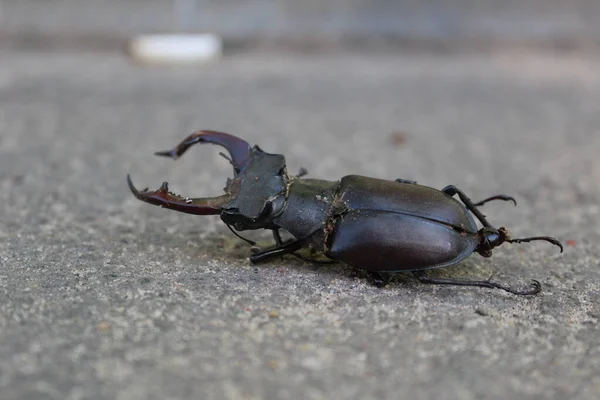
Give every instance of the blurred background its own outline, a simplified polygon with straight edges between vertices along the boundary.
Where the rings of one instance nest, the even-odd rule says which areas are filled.
[[[481,43],[487,41],[531,42],[567,46],[596,44],[600,39],[600,2],[593,0],[455,0],[433,1],[403,0],[186,0],[42,0],[3,0],[1,4],[2,16],[2,40],[25,44],[57,44],[87,39],[81,45],[104,45],[126,39],[135,34],[180,31],[209,31],[219,34],[227,41],[246,44],[269,40],[310,40],[313,44],[364,39],[398,41],[416,40],[420,41]]]

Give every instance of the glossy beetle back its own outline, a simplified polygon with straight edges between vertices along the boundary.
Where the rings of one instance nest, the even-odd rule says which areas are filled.
[[[348,209],[370,210],[406,214],[420,217],[463,228],[472,232],[477,232],[477,226],[473,218],[465,209],[464,205],[446,194],[436,189],[415,184],[403,183],[355,175],[350,175],[342,178],[339,193],[343,202]]]
[[[372,210],[351,210],[337,220],[327,256],[347,263],[357,268],[369,271],[391,271],[439,268],[457,263],[470,255],[477,246],[479,237],[476,233],[462,234],[447,225],[410,215]]]
[[[463,205],[443,192],[423,186],[352,175],[342,178],[338,193],[341,212],[335,220],[333,232],[325,246],[325,252],[329,257],[340,260],[361,269],[373,271],[389,271],[439,268],[457,263],[471,254],[478,245],[477,225]]]

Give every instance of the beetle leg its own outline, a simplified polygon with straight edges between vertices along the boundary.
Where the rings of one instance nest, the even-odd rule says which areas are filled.
[[[283,246],[283,242],[281,236],[279,232],[279,229],[272,229],[273,237],[276,243],[276,247],[280,247]]]
[[[532,288],[525,290],[521,290],[521,291],[513,289],[495,282],[488,281],[477,281],[459,280],[444,278],[439,278],[431,277],[424,271],[419,270],[415,271],[412,271],[413,275],[422,283],[431,284],[442,284],[447,285],[470,286],[490,288],[494,289],[495,288],[503,290],[516,295],[534,295],[540,292],[542,289],[540,282],[536,280],[532,280]]]
[[[294,240],[281,245],[274,248],[265,250],[250,256],[250,261],[253,263],[258,263],[266,261],[271,258],[277,257],[278,256],[292,253],[300,249],[303,245],[303,241],[299,240]]]
[[[279,232],[279,229],[273,229],[272,231],[273,237],[275,241],[276,245],[275,247],[280,247],[284,245],[284,243]],[[253,251],[254,254],[261,252],[261,251],[259,248],[257,251]]]
[[[367,271],[367,273],[372,280],[373,283],[376,287],[381,288],[385,287],[390,281],[392,276],[392,274],[381,271]]]
[[[257,252],[261,250],[260,249],[257,245],[256,247],[256,242],[255,242],[244,237],[239,234],[232,228],[230,224],[226,224],[226,225],[231,232],[236,236],[247,243],[251,246],[251,251],[253,251],[253,249],[257,249],[253,252]]]
[[[292,251],[291,255],[305,262],[320,264],[332,264],[336,262],[332,260],[325,261],[313,259],[297,254],[293,254]],[[292,239],[284,243],[279,232],[279,229],[273,229],[273,236],[276,243],[276,248],[281,248],[287,244],[296,241]],[[284,255],[289,253],[283,253]]]
[[[152,191],[144,190],[139,192],[133,184],[129,175],[126,180],[133,195],[140,200],[151,204],[185,213],[200,215],[210,215],[219,214],[222,206],[231,200],[231,195],[228,193],[217,197],[205,198],[188,198],[177,195],[169,191],[167,182],[164,182],[158,190]]]
[[[512,201],[516,207],[517,203],[516,200],[512,197],[507,195],[501,194],[499,195],[492,196],[481,201],[474,203],[473,205],[477,207],[483,206],[486,203],[490,201],[497,200],[508,201]]]
[[[234,168],[236,174],[240,172],[248,163],[250,159],[250,145],[244,140],[229,134],[221,132],[206,130],[202,130],[191,134],[171,150],[156,152],[156,155],[169,157],[175,159],[179,158],[183,154],[193,145],[197,143],[208,143],[220,145],[227,149],[231,157],[230,162]]]
[[[535,241],[546,241],[560,248],[560,251],[562,254],[563,250],[563,246],[561,242],[555,238],[554,237],[546,236],[541,236],[537,237],[520,238],[512,239],[507,239],[506,242],[513,243],[521,243]]]
[[[468,210],[481,222],[483,226],[488,227],[493,227],[487,220],[485,216],[478,210],[476,206],[466,194],[459,189],[453,185],[450,185],[440,190],[450,196],[457,194]]]

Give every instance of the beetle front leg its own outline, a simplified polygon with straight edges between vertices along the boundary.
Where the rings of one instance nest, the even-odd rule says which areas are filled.
[[[516,207],[517,203],[515,199],[511,196],[500,194],[498,195],[492,196],[481,201],[474,203],[474,206],[479,207],[484,205],[485,203],[496,200],[508,201],[512,201]]]
[[[304,242],[300,240],[294,240],[281,245],[274,248],[265,250],[257,253],[250,256],[250,261],[253,263],[257,263],[264,262],[272,258],[283,255],[292,253],[302,248]]]
[[[459,280],[444,278],[439,278],[431,277],[424,271],[412,271],[413,274],[421,283],[432,284],[455,285],[460,286],[470,286],[500,289],[516,295],[534,295],[539,293],[542,289],[540,282],[536,280],[532,280],[533,284],[531,289],[519,291],[497,283],[489,281],[477,281]]]
[[[488,227],[493,227],[487,220],[485,216],[479,211],[477,207],[467,195],[462,191],[453,185],[450,185],[440,190],[450,196],[457,194],[468,210],[481,222],[483,226]]]

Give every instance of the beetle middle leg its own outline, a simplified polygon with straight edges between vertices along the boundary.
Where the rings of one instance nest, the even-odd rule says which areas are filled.
[[[542,288],[540,282],[536,280],[532,280],[533,284],[531,289],[523,290],[519,291],[489,280],[485,281],[475,281],[441,278],[431,277],[424,271],[412,271],[413,275],[422,283],[431,284],[442,284],[447,285],[470,286],[490,288],[494,289],[495,288],[503,290],[516,295],[534,295],[540,292]]]
[[[273,235],[277,245],[273,248],[262,251],[259,251],[250,256],[250,261],[253,263],[260,263],[276,257],[289,254],[301,260],[301,261],[318,264],[334,264],[335,260],[318,260],[302,256],[294,253],[303,247],[303,242],[300,240],[296,240],[292,239],[284,242],[281,237],[278,230],[273,230]]]

